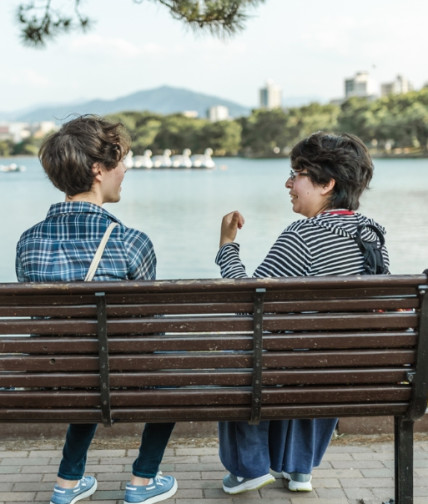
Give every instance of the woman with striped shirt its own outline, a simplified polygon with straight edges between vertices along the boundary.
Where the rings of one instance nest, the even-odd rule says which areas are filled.
[[[368,186],[373,174],[373,164],[367,149],[360,139],[352,135],[344,134],[339,136],[318,132],[299,142],[291,152],[291,173],[285,185],[289,191],[293,211],[304,216],[285,228],[253,275],[258,278],[267,277],[346,275],[388,272],[389,260],[383,237],[386,231],[373,220],[356,212],[361,194]],[[270,469],[282,474],[288,481],[288,488],[292,491],[312,491],[312,469],[320,464],[337,423],[337,419],[300,419],[302,420],[264,421],[257,425],[250,425],[245,422],[223,422],[219,423],[220,457],[229,474],[223,479],[223,489],[229,495],[257,489],[276,480],[270,473]],[[220,248],[215,261],[220,267],[222,276],[228,278],[245,278],[247,274],[239,256],[239,245],[234,242],[238,231],[244,224],[244,218],[237,210],[224,216],[221,227]]]

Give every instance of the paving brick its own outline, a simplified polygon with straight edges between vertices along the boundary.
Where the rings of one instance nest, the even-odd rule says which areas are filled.
[[[353,502],[360,503],[362,500],[365,504],[366,500],[370,501],[374,499],[374,494],[371,488],[364,488],[359,487],[355,488],[344,488],[344,492],[349,502]]]
[[[32,492],[0,492],[0,500],[2,500],[7,503],[15,503],[17,502],[21,504],[23,501],[33,502],[35,497],[35,493],[34,491]]]
[[[393,478],[362,478],[354,479],[344,478],[339,480],[343,488],[356,488],[354,487],[362,488],[366,488],[387,487],[393,484]]]
[[[27,457],[25,460],[25,465],[28,466],[36,466],[36,467],[49,465],[50,461],[50,458],[46,458],[42,457],[38,458],[34,457]],[[22,458],[16,457],[17,458],[12,457],[3,460],[1,465],[14,466],[22,466]]]
[[[382,461],[378,460],[348,460],[344,461],[333,461],[331,465],[332,465],[333,470],[340,469],[373,469],[377,468],[380,469],[385,467]]]
[[[316,487],[316,492],[319,498],[324,499],[341,499],[343,500],[347,498],[346,494],[342,488],[324,488]]]

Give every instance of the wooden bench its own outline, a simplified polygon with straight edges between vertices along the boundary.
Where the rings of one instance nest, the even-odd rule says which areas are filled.
[[[382,415],[395,417],[395,504],[413,503],[413,423],[425,413],[428,391],[428,277],[416,275],[225,280],[146,281],[33,284],[0,284],[0,422],[90,422],[110,425],[116,422],[145,422],[247,420],[255,424],[262,419],[308,418]]]

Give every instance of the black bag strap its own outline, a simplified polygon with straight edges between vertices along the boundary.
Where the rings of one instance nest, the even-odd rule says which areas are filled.
[[[385,239],[381,230],[377,227],[371,224],[359,224],[356,235],[354,238],[364,258],[364,269],[366,274],[387,274],[388,270],[384,263],[384,259],[382,253],[382,248],[385,243]],[[379,242],[375,241],[362,240],[362,232],[364,228],[369,228],[377,235]]]

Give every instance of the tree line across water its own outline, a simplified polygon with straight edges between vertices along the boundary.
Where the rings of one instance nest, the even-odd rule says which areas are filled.
[[[132,149],[135,155],[141,154],[148,148],[155,154],[169,148],[175,154],[189,148],[194,153],[202,152],[207,148],[211,148],[216,156],[277,157],[286,156],[293,145],[313,132],[320,130],[339,133],[344,132],[356,134],[367,144],[374,154],[383,155],[428,156],[428,87],[405,94],[387,96],[372,101],[358,97],[349,98],[340,105],[314,103],[299,107],[272,110],[256,109],[248,116],[225,121],[211,122],[206,119],[188,117],[180,114],[164,115],[148,112],[125,111],[108,116],[109,119],[123,122],[133,138]],[[0,141],[0,155],[36,155],[42,140],[31,137],[15,145],[9,141]]]

